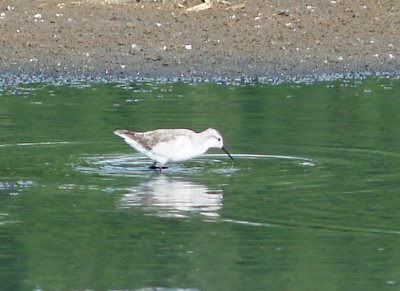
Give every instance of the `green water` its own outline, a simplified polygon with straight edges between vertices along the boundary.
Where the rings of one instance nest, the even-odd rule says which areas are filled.
[[[379,290],[400,288],[400,81],[368,79],[361,81],[341,81],[306,84],[260,85],[176,84],[106,84],[59,86],[41,84],[4,87],[0,92],[0,290],[139,290],[242,290]],[[112,132],[117,127],[140,131],[168,127],[182,127],[200,130],[213,126],[223,134],[226,146],[236,159],[234,164],[218,149],[201,158],[172,166],[161,174],[147,170],[150,161],[133,150]]]

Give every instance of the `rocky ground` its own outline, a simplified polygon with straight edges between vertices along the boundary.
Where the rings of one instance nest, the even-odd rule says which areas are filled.
[[[0,76],[49,77],[123,78],[154,79],[209,79],[266,80],[343,75],[351,77],[360,74],[378,74],[383,73],[399,75],[400,69],[400,1],[394,0],[247,0],[213,1],[205,3],[200,0],[158,0],[79,0],[0,0]]]

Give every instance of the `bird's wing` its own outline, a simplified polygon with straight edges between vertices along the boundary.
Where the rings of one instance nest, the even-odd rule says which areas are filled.
[[[184,136],[191,138],[194,133],[193,131],[186,129],[159,129],[161,130],[157,130],[141,133],[143,134],[137,135],[136,136],[136,140],[141,143],[142,146],[149,150],[153,148],[156,145],[163,142],[171,142],[175,140],[179,137]]]

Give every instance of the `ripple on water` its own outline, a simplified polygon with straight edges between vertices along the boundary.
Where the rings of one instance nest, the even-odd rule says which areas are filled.
[[[8,191],[10,195],[14,196],[17,195],[23,190],[31,186],[32,186],[33,182],[30,180],[19,180],[15,182],[1,181],[0,182],[0,191]]]
[[[132,155],[103,155],[88,157],[84,160],[84,165],[79,165],[77,168],[80,172],[92,174],[97,174],[107,176],[123,176],[127,177],[144,176],[156,172],[148,168],[152,162],[146,157],[137,153]],[[184,163],[174,163],[168,164],[168,169],[162,172],[170,174],[192,174],[215,173],[229,176],[240,170],[240,164],[239,166],[226,159],[226,155],[220,154],[207,154]],[[233,157],[240,160],[281,159],[298,161],[299,165],[308,166],[315,166],[314,162],[310,159],[290,156],[268,155],[240,154],[234,154]]]
[[[5,144],[0,144],[0,147],[25,147],[25,146],[29,147],[34,146],[52,146],[67,145],[71,145],[78,144],[75,142],[61,141],[58,141],[54,142],[27,142],[23,143]]]
[[[190,180],[195,177],[209,177],[215,175],[229,177],[239,171],[245,159],[251,161],[263,159],[288,159],[303,162],[309,162],[309,160],[295,157],[288,157],[282,156],[238,154],[234,155],[238,165],[231,162],[224,154],[208,154],[184,163],[170,164],[168,169],[159,173],[148,168],[151,161],[146,157],[138,153],[131,155],[103,155],[87,157],[78,168],[81,173],[95,174],[103,176],[126,177],[140,177],[139,184],[131,184],[117,190],[123,193],[116,207],[122,209],[142,209],[146,214],[174,218],[187,218],[193,215],[200,215],[207,220],[214,221],[219,217],[223,202],[223,186],[219,183],[202,183],[203,178],[196,182]],[[106,193],[111,193],[115,189],[106,189]]]
[[[132,155],[102,155],[85,158],[85,165],[78,166],[78,170],[84,173],[89,173],[107,176],[136,177],[145,176],[157,172],[148,167],[153,163],[146,157],[139,154],[134,154]],[[209,168],[211,164],[216,164],[220,161],[211,160],[213,161],[197,160],[190,161],[190,165],[182,163],[172,163],[168,165],[168,169],[163,171],[163,172],[171,174],[178,174],[182,173],[189,174],[199,174],[204,167]]]
[[[0,213],[0,226],[14,223],[15,223],[19,222],[10,218],[10,214],[8,213]]]

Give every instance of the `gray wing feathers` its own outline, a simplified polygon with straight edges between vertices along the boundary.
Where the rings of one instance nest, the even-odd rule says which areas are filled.
[[[156,145],[162,142],[166,142],[171,141],[175,139],[179,136],[186,136],[190,138],[195,134],[193,131],[186,129],[159,129],[154,131],[142,132],[134,132],[126,130],[116,130],[115,133],[120,136],[124,138],[128,138],[136,142],[146,150],[150,150]]]

